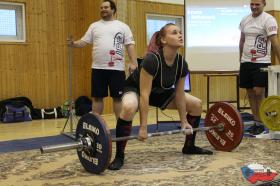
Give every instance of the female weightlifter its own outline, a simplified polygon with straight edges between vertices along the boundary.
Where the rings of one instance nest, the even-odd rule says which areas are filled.
[[[178,53],[178,49],[183,46],[183,40],[181,30],[174,24],[171,23],[167,24],[154,34],[155,39],[151,39],[149,47],[152,51],[145,56],[140,67],[131,74],[126,81],[124,92],[122,99],[122,109],[116,125],[116,137],[130,136],[133,118],[139,107],[140,115],[140,126],[138,135],[138,139],[142,141],[147,140],[147,125],[148,109],[149,105],[157,107],[161,109],[177,109],[179,114],[182,129],[188,128],[191,132],[186,133],[185,143],[182,149],[182,154],[204,154],[213,155],[212,151],[200,148],[195,145],[196,132],[192,132],[192,127],[197,128],[200,121],[202,110],[201,100],[189,94],[184,91],[184,86],[186,75],[189,73],[187,64],[183,57]],[[124,160],[124,152],[127,141],[118,141],[116,144],[116,153],[115,158],[109,166],[109,169],[114,170],[118,170],[123,166]]]

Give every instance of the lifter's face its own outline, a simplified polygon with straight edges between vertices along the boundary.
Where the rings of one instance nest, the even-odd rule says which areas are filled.
[[[265,4],[264,0],[251,0],[250,5],[251,10],[252,14],[253,17],[257,17],[258,16],[263,12],[265,5]]]
[[[100,7],[100,15],[103,20],[111,20],[113,18],[113,14],[114,10],[112,10],[109,2],[103,2]]]
[[[165,34],[161,41],[164,45],[177,48],[182,47],[184,43],[183,40],[182,32],[181,32],[180,28],[174,25],[170,25],[165,28]]]

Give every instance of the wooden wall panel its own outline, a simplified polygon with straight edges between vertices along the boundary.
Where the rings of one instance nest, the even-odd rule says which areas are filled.
[[[26,6],[26,23],[27,43],[0,43],[1,68],[0,89],[0,100],[10,97],[19,96],[26,96],[31,99],[35,107],[43,108],[44,107],[54,107],[62,104],[68,97],[68,55],[66,43],[67,38],[71,33],[73,38],[77,39],[81,37],[91,22],[99,19],[99,16],[94,9],[99,6],[100,1],[82,0],[18,0],[14,2],[23,2]],[[89,46],[84,49],[73,49],[73,82],[73,98],[83,95],[90,95],[90,85],[91,49]]]
[[[273,11],[268,11],[269,14],[273,15],[276,19],[278,23],[278,33],[280,32],[279,25],[280,27],[280,11],[275,10]],[[278,62],[280,61],[277,57],[273,52],[273,48],[272,51],[272,64],[275,64],[277,60]],[[278,34],[278,39],[280,40],[280,34]]]
[[[26,96],[31,99],[35,107],[42,108],[60,106],[68,97],[68,52],[66,44],[66,39],[71,34],[75,40],[81,38],[91,23],[100,19],[99,12],[99,7],[102,0],[1,0],[12,2],[23,2],[26,6],[26,23],[27,43],[6,43],[0,42],[0,100],[17,96]],[[138,57],[143,56],[147,47],[146,38],[146,25],[145,21],[147,13],[157,14],[178,15],[184,15],[184,7],[180,5],[157,3],[148,2],[136,0],[117,0],[117,4],[120,11],[117,17],[121,19],[130,26],[135,38]],[[91,56],[91,45],[81,49],[73,49],[72,53],[73,59],[72,69],[73,98],[83,95],[90,96]],[[225,78],[221,79],[215,79],[212,83],[213,99],[230,99],[235,97],[234,87],[227,82],[233,81],[232,79]],[[192,94],[206,101],[206,78],[202,74],[191,75]],[[105,106],[104,113],[112,113],[112,101],[110,97],[105,100]],[[280,13],[277,11],[271,11],[276,18],[280,23]],[[241,100],[245,94],[241,90]]]
[[[147,47],[146,36],[146,14],[158,14],[167,15],[184,16],[184,6],[180,5],[169,4],[150,2],[141,1],[133,0],[129,0],[127,3],[127,9],[128,15],[126,21],[127,23],[130,27],[134,35],[136,43],[137,53],[139,57],[143,56],[145,52]]]

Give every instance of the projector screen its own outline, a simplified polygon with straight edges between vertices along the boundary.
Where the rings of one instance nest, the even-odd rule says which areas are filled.
[[[244,16],[250,14],[250,7],[244,4],[244,0],[231,0],[232,2],[224,0],[217,0],[201,2],[194,0],[185,1],[185,16],[186,14],[185,23],[186,27],[185,42],[185,54],[191,71],[232,71],[239,70],[239,40],[240,36],[239,23]]]

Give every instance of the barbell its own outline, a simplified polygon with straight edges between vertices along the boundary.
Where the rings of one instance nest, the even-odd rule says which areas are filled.
[[[105,121],[98,115],[89,113],[81,117],[78,122],[76,130],[76,141],[70,143],[47,146],[42,146],[40,149],[41,153],[46,153],[55,152],[73,149],[77,149],[77,154],[82,165],[88,172],[96,174],[102,173],[108,166],[110,162],[112,153],[112,142],[119,141],[137,139],[137,136],[129,136],[118,138],[111,138],[110,132],[106,128]],[[240,114],[237,109],[229,103],[219,102],[211,106],[205,117],[205,127],[193,128],[193,131],[205,131],[210,144],[216,149],[222,151],[231,151],[237,147],[241,143],[243,136],[243,126]],[[175,130],[162,132],[150,133],[149,132],[148,137],[160,136],[186,132],[191,129],[183,129],[179,130]]]
[[[77,125],[76,132],[76,141],[69,143],[47,146],[42,146],[40,149],[41,153],[46,153],[55,152],[73,149],[77,149],[77,154],[82,165],[88,172],[96,174],[102,173],[108,166],[110,162],[112,153],[112,142],[127,140],[137,139],[139,136],[129,136],[117,138],[111,138],[110,132],[106,128],[105,121],[98,115],[89,113],[81,117]],[[193,128],[193,131],[205,131],[207,138],[210,143],[216,150],[225,151],[232,151],[241,143],[243,136],[244,125],[242,122],[240,113],[235,107],[228,103],[224,102],[219,102],[211,106],[205,117],[205,127]],[[280,99],[278,96],[267,97],[261,104],[260,113],[262,121],[268,129],[280,131],[280,126],[279,115]],[[148,137],[160,136],[186,132],[191,129],[184,129],[180,130],[176,130],[153,133],[149,133]]]

